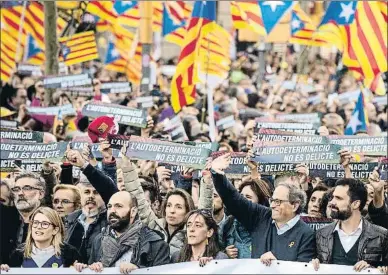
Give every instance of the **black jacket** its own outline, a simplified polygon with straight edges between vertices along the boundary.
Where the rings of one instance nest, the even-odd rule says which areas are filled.
[[[159,232],[152,230],[146,226],[143,226],[140,230],[140,234],[138,242],[136,246],[133,250],[132,258],[131,259],[131,263],[134,264],[140,268],[151,267],[170,263],[170,256],[169,246],[164,240],[164,238]],[[88,263],[91,264],[95,262],[99,262],[102,256],[101,253],[101,244],[102,234],[108,234],[108,229],[103,232],[103,233],[98,235],[95,239],[93,244],[91,256]],[[115,262],[121,258],[127,251],[124,251],[123,253],[116,255],[116,256],[111,266],[114,266]]]
[[[388,201],[386,200],[384,204],[381,208],[375,208],[373,204],[373,200],[369,205],[368,210],[368,214],[370,221],[374,223],[374,224],[385,228],[386,229],[388,229]]]
[[[63,260],[63,267],[69,267],[73,265],[75,261],[76,261],[80,262],[81,258],[76,248],[66,243],[64,243],[61,248],[61,257]],[[13,252],[10,258],[10,261],[9,266],[12,267],[21,267],[22,264],[24,259],[24,250],[23,245],[21,245]]]
[[[382,227],[372,224],[365,219],[363,219],[362,230],[361,236],[359,238],[358,257],[358,261],[363,260],[375,267],[388,265],[388,231]],[[316,244],[317,256],[320,262],[324,264],[331,264],[333,248],[335,228],[338,222],[333,222],[333,223],[317,231],[316,236]]]
[[[24,224],[21,219],[20,215],[16,207],[10,207],[0,204],[0,218],[1,216],[0,225],[1,242],[0,245],[0,264],[9,264],[10,256],[11,252],[20,244],[25,240],[18,241],[18,233]]]
[[[90,256],[91,249],[94,238],[107,226],[107,220],[106,211],[101,212],[95,221],[89,225],[87,232],[85,234],[83,225],[79,222],[78,217],[82,214],[82,210],[78,210],[65,217],[65,224],[66,234],[65,241],[79,249],[79,253],[81,254],[83,262],[87,262]],[[83,172],[89,181],[101,196],[106,205],[108,204],[110,197],[119,190],[112,180],[101,171],[89,164],[84,170]]]

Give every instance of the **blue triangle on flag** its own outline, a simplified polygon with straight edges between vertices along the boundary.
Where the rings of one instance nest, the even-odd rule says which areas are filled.
[[[27,59],[32,57],[41,52],[42,52],[41,48],[38,45],[35,39],[30,35],[28,37],[28,45],[26,55]]]
[[[364,101],[363,93],[361,91],[360,93],[356,105],[355,109],[354,109],[350,120],[345,130],[345,135],[353,135],[360,131],[367,131],[367,119],[365,114]]]
[[[355,15],[357,5],[357,1],[331,1],[323,18],[320,24],[320,26],[328,23],[332,21],[339,25],[345,25],[350,24],[353,22]]]
[[[171,33],[180,28],[185,26],[185,21],[182,21],[182,22],[178,24],[171,18],[170,14],[164,6],[163,13],[163,19],[162,36],[163,36],[167,35]]]
[[[304,22],[300,19],[296,13],[296,12],[293,11],[292,13],[291,22],[290,21],[291,27],[291,35],[293,35],[300,30],[301,30],[305,28],[305,26]]]
[[[105,61],[105,64],[109,64],[112,63],[117,60],[121,58],[120,54],[119,53],[115,47],[114,43],[113,42],[109,42],[108,48]]]
[[[263,19],[264,26],[266,30],[267,34],[268,34],[272,31],[289,9],[293,6],[295,1],[258,1],[258,3],[260,7]]]
[[[120,15],[133,8],[138,4],[138,1],[118,1],[116,0],[114,4],[114,8],[116,11],[118,15]]]
[[[206,19],[210,21],[215,21],[216,19],[216,1],[195,1],[192,14],[192,18],[202,18]]]

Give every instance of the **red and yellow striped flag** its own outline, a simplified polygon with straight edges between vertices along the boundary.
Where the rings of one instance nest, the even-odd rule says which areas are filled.
[[[99,57],[96,43],[95,39],[95,35],[93,31],[79,33],[69,37],[63,37],[59,39],[61,47],[62,54],[64,61],[67,66],[92,60],[96,59]]]
[[[118,16],[117,12],[114,8],[114,2],[110,0],[106,1],[98,1],[94,0],[96,1],[89,1],[89,2],[86,8],[86,11],[92,14],[97,16],[102,19],[108,21],[109,23],[114,25],[116,23]]]
[[[346,66],[351,70],[362,76],[363,79],[369,79],[369,81],[373,81],[381,72],[385,72],[388,70],[387,47],[387,26],[379,2],[373,1],[358,1],[354,22],[349,25],[341,26],[341,32],[344,43],[343,61],[345,66]]]
[[[4,29],[1,30],[0,51],[0,64],[1,62],[0,71],[0,79],[3,81],[8,81],[12,76],[12,74],[16,67],[16,47],[12,46],[18,41],[14,39],[14,38],[9,32]]]
[[[1,23],[2,29],[6,30],[9,36],[10,35],[16,41],[15,48],[19,39],[19,29],[22,24],[22,11],[23,7],[21,6],[13,6],[15,7],[6,8],[2,8],[0,13],[1,19]],[[27,37],[27,33],[25,28],[22,28],[21,31],[20,38],[20,42],[23,47],[25,45]]]
[[[313,23],[309,16],[304,12],[299,3],[298,3],[293,6],[291,13],[291,23],[290,21],[291,36],[289,42],[292,43],[305,45],[312,46],[330,46],[325,41],[318,38],[314,38],[314,33],[317,27]]]
[[[260,8],[257,1],[231,1],[231,10],[233,25],[235,29],[245,29],[247,28],[252,30],[261,35],[266,35],[266,32],[261,14]]]
[[[171,101],[173,109],[176,113],[180,111],[183,106],[189,105],[194,103],[196,99],[196,94],[195,85],[200,82],[198,71],[198,67],[200,60],[198,60],[199,53],[202,41],[210,32],[214,31],[217,27],[221,28],[215,23],[216,13],[216,3],[213,1],[196,1],[193,10],[192,15],[187,27],[187,31],[185,37],[185,43],[182,47],[177,68],[171,84]]]

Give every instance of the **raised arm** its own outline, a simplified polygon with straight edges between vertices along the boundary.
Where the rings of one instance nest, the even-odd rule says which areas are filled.
[[[124,180],[125,187],[127,191],[131,193],[137,200],[138,204],[138,212],[141,220],[143,224],[148,226],[152,221],[156,221],[158,218],[153,211],[151,207],[147,201],[145,197],[144,190],[143,190],[139,180],[138,174],[136,170],[136,166],[125,156],[126,146],[123,146],[122,153],[122,168]]]
[[[219,157],[212,161],[211,166],[211,171],[214,185],[224,204],[230,213],[246,227],[249,231],[253,230],[258,222],[271,213],[270,209],[261,205],[253,203],[249,201],[239,193],[236,189],[228,180],[224,174],[223,170],[229,166],[230,160],[230,155],[226,154]]]
[[[373,201],[369,204],[368,211],[370,217],[372,222],[377,225],[381,226],[388,229],[388,205],[385,201],[384,194],[384,181],[381,180],[376,168],[372,173],[369,178],[369,183],[373,186],[374,190],[374,197]]]
[[[201,180],[200,189],[199,201],[198,208],[201,209],[213,209],[213,186],[211,174],[208,172],[204,174]]]

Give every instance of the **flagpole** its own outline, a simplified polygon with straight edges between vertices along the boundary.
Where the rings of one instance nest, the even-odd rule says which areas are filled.
[[[21,19],[19,27],[18,36],[18,40],[16,50],[16,55],[15,57],[17,61],[20,53],[20,46],[22,37],[22,33],[25,17],[26,10],[28,1],[24,1],[23,6],[21,17]]]

